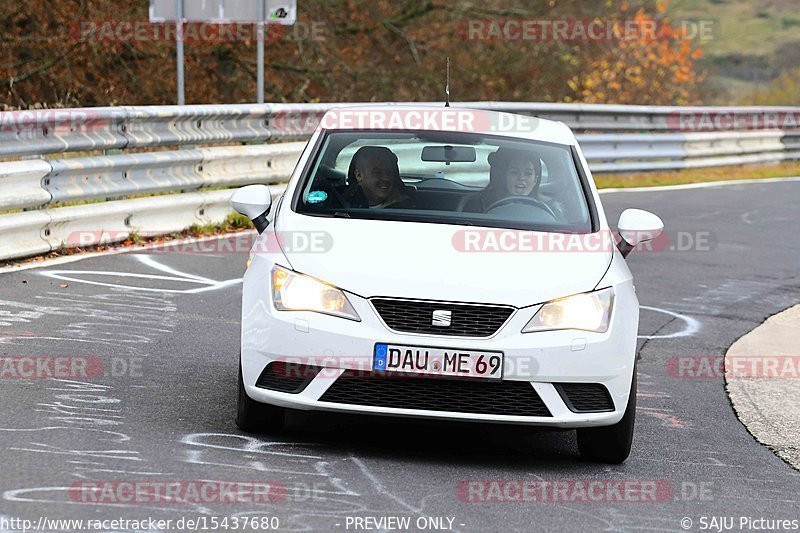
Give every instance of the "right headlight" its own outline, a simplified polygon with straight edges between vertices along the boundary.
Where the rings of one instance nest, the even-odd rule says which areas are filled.
[[[570,329],[598,332],[605,332],[608,328],[613,304],[614,294],[612,287],[601,290],[578,294],[545,303],[522,330],[523,333],[540,331]]]
[[[272,271],[272,288],[273,302],[277,310],[284,311],[310,311],[332,315],[353,320],[360,322],[360,318],[342,290],[311,277],[291,271],[276,265]]]

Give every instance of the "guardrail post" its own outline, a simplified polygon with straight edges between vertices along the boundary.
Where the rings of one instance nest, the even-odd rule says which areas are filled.
[[[184,68],[184,23],[183,19],[184,17],[183,0],[176,0],[176,34],[177,62],[177,93],[178,91],[177,102],[178,105],[185,105],[185,91]]]
[[[265,15],[265,0],[258,0],[257,44],[257,103],[264,104],[265,69],[265,51],[268,26],[264,24]]]

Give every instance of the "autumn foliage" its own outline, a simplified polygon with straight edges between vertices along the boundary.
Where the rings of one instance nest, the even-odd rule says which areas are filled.
[[[694,48],[684,29],[674,26],[667,21],[654,19],[641,7],[629,18],[643,25],[649,21],[657,21],[656,38],[618,42],[599,51],[596,56],[588,59],[585,73],[573,76],[568,82],[575,95],[575,100],[588,103],[599,103],[616,102],[623,103],[684,105],[698,103],[698,87],[704,80],[703,75],[697,73],[694,62],[701,57],[701,51]],[[622,5],[622,15],[629,11],[629,7]],[[659,11],[663,12],[665,3],[659,4]]]
[[[702,78],[694,65],[700,50],[665,19],[663,1],[642,0],[634,5],[622,0],[529,0],[524,2],[419,0],[298,0],[299,22],[295,28],[272,28],[267,50],[266,101],[281,102],[328,101],[427,101],[443,99],[445,57],[452,61],[452,96],[454,100],[552,101],[657,104],[699,104]],[[88,38],[80,33],[88,21],[118,25],[122,21],[147,24],[147,0],[29,0],[25,2],[0,2],[0,106],[24,107],[40,104],[51,106],[162,104],[175,103],[175,41],[168,38]],[[236,39],[186,43],[187,103],[249,103],[255,100],[256,42],[252,32],[245,32]],[[558,39],[469,39],[462,30],[468,21],[529,20],[657,20],[662,31],[657,39],[624,40]]]

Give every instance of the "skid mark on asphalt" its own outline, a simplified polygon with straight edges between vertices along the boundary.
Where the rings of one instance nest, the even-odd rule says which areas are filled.
[[[18,302],[6,300],[0,300],[0,327],[10,327],[14,325],[23,323],[27,324],[38,320],[47,314],[55,311],[59,308],[34,305],[27,302]],[[10,308],[14,311],[7,309],[2,308]]]
[[[345,496],[360,496],[360,494],[346,488],[340,479],[332,475],[328,470],[328,464],[321,455],[310,455],[305,448],[314,447],[314,443],[273,442],[246,436],[222,433],[196,433],[184,436],[180,442],[192,448],[185,450],[185,463],[250,470],[258,472],[273,472],[295,476],[309,476],[314,479],[329,483],[330,487],[315,486],[320,493]],[[279,466],[274,466],[268,462],[274,459],[279,460]],[[287,483],[287,489],[291,490],[291,483]]]
[[[366,504],[361,492],[347,487],[360,478],[368,483],[367,492],[381,495],[393,505],[397,505],[421,517],[423,508],[418,508],[390,492],[364,462],[353,454],[332,460],[321,453],[314,453],[314,448],[323,446],[315,443],[272,441],[242,435],[222,433],[197,433],[185,435],[180,442],[189,448],[184,450],[185,463],[202,465],[206,469],[211,467],[277,474],[281,477],[274,480],[286,487],[288,523],[281,526],[294,529],[313,530],[320,527],[319,519],[324,519],[327,528],[332,524],[341,527],[346,517],[389,512],[384,509],[377,511]],[[236,517],[254,513],[253,511],[236,513]],[[356,466],[347,475],[343,476],[348,466]]]
[[[664,426],[679,429],[684,429],[690,426],[689,423],[672,414],[667,410],[644,407],[637,407],[637,412],[642,412],[642,414],[653,417],[661,421]]]
[[[387,490],[383,484],[368,468],[365,463],[353,454],[350,454],[350,460],[354,462],[365,476],[372,484],[375,490],[380,494],[386,496],[405,508],[416,514],[420,514],[422,509],[413,506]]]
[[[722,313],[732,305],[743,304],[759,299],[772,292],[775,288],[775,282],[733,279],[729,279],[716,286],[709,288],[704,292],[683,298],[678,305],[697,313],[716,315]]]
[[[117,429],[124,425],[120,399],[111,396],[114,387],[97,383],[90,383],[73,380],[54,380],[48,388],[53,398],[39,403],[35,410],[48,414],[46,420],[51,423],[68,425],[64,430],[78,430],[90,436],[91,447],[80,448],[74,447],[67,448],[41,441],[48,437],[57,442],[63,433],[58,426],[48,426],[40,428],[1,428],[2,432],[13,433],[41,432],[35,441],[6,448],[11,451],[69,458],[63,462],[74,466],[67,473],[72,477],[79,479],[93,478],[91,474],[117,472],[140,475],[156,475],[161,473],[138,469],[133,471],[126,468],[127,464],[145,462],[139,451],[128,447],[111,447],[97,446],[99,442],[129,443],[132,438]],[[5,490],[1,496],[5,501],[19,502],[86,505],[81,502],[71,500],[76,487],[64,486],[16,488]],[[111,435],[113,439],[98,439],[96,433]],[[110,504],[114,507],[131,507],[123,504]],[[105,407],[91,407],[98,404]]]
[[[114,288],[129,291],[155,292],[175,294],[195,294],[222,289],[242,282],[242,278],[235,278],[219,281],[180,271],[159,262],[150,256],[138,254],[135,258],[142,264],[152,269],[169,275],[97,270],[49,270],[38,272],[43,276],[62,281]],[[197,287],[184,289],[177,289],[155,286],[145,286],[129,285],[107,281],[99,281],[90,277],[146,280],[155,282],[153,285],[163,282],[197,285]]]
[[[184,450],[185,463],[202,465],[206,470],[211,467],[280,474],[280,478],[272,480],[281,483],[286,489],[286,503],[297,505],[287,509],[289,524],[282,523],[282,529],[293,526],[309,530],[314,529],[309,521],[315,518],[340,518],[368,510],[364,505],[360,493],[347,488],[344,480],[332,474],[330,462],[321,455],[313,453],[314,443],[282,442],[265,440],[241,435],[222,433],[197,433],[185,435],[180,441],[189,449]],[[246,516],[254,511],[237,512],[234,516]]]
[[[150,470],[134,439],[125,433],[126,421],[123,398],[112,385],[99,381],[116,377],[114,367],[116,361],[133,362],[133,358],[114,358],[100,357],[107,371],[96,381],[82,381],[65,379],[48,379],[45,393],[30,408],[30,414],[38,417],[39,424],[32,422],[30,427],[0,427],[9,462],[16,456],[42,457],[42,463],[54,460],[68,466],[59,473],[79,481],[112,475],[145,477],[172,475],[162,468]],[[59,349],[62,354],[78,346],[92,345],[103,347],[109,345],[126,350],[140,359],[150,354],[141,351],[146,345],[154,345],[161,335],[170,334],[175,326],[174,314],[177,309],[170,294],[147,294],[113,289],[106,293],[90,295],[67,292],[46,292],[35,297],[47,305],[2,303],[14,309],[26,309],[32,313],[25,318],[33,321],[27,328],[47,332],[40,336],[36,331],[0,335],[0,343],[37,346],[44,340],[57,340],[63,343]],[[2,498],[8,501],[33,503],[39,507],[43,504],[64,504],[87,505],[80,501],[73,501],[75,487],[51,483],[46,487],[10,487],[2,493]],[[108,503],[109,507],[137,507],[133,505]],[[62,442],[73,442],[68,446],[63,446]]]
[[[196,433],[185,436],[181,441],[186,445],[202,447],[220,450],[229,450],[241,453],[285,456],[303,460],[310,459],[321,459],[321,456],[295,453],[280,450],[280,448],[305,447],[313,445],[308,443],[289,443],[265,441],[247,436],[222,433]],[[214,439],[231,441],[229,444],[213,443]]]
[[[743,213],[740,217],[741,219],[745,224],[751,225],[755,223],[752,219],[752,216],[757,213],[758,213],[758,210],[754,210]]]
[[[49,426],[51,427],[31,428],[0,428],[0,432],[17,433],[43,432],[48,431],[56,431],[60,433],[63,433],[67,431],[92,432],[99,432],[117,437],[116,439],[102,438],[96,439],[101,442],[107,441],[114,442],[120,442],[130,440],[130,437],[122,433],[106,430],[102,430],[94,428],[81,428],[66,426]]]
[[[42,306],[28,304],[38,315],[36,322],[30,325],[30,329],[37,329],[43,319],[64,317],[71,318],[80,317],[79,321],[71,322],[63,326],[47,325],[47,334],[39,334],[34,331],[0,333],[0,344],[35,344],[41,341],[57,341],[65,343],[94,344],[124,348],[135,353],[137,345],[154,343],[155,335],[170,334],[176,325],[172,316],[177,309],[171,300],[172,295],[158,295],[126,292],[113,290],[108,293],[89,296],[74,293],[48,292],[35,298],[54,302],[59,305]],[[0,305],[18,303],[2,301]]]
[[[637,412],[656,419],[660,421],[663,426],[679,429],[686,429],[691,427],[691,423],[673,414],[672,410],[666,408],[637,405]],[[651,375],[641,371],[638,372],[639,384],[639,390],[637,393],[637,398],[655,399],[671,399],[671,395],[665,391],[653,390],[650,387],[654,386],[657,382],[653,380]]]
[[[656,339],[668,339],[691,336],[699,332],[701,328],[701,324],[697,319],[669,310],[655,307],[645,306],[640,306],[641,309],[668,315],[674,319],[680,320],[684,323],[684,327],[679,331],[674,333],[661,335],[639,335],[638,338],[651,340]]]

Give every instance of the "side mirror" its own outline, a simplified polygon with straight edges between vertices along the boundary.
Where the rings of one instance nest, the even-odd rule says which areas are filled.
[[[621,214],[618,224],[618,230],[621,238],[618,246],[624,258],[640,243],[648,241],[657,238],[662,232],[664,228],[662,220],[657,216],[647,211],[636,209],[627,209]]]
[[[231,197],[231,203],[234,210],[239,213],[248,217],[253,223],[260,235],[267,227],[269,223],[267,217],[271,208],[272,198],[269,188],[265,185],[249,185],[236,190]]]

